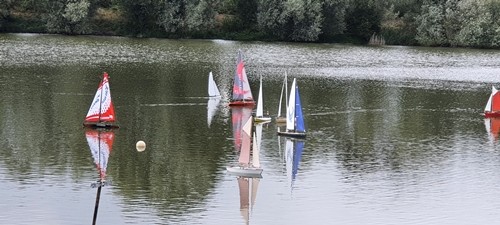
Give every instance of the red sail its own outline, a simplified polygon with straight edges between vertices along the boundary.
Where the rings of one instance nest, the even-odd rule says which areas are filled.
[[[98,89],[95,95],[84,122],[93,122],[97,123],[102,122],[109,122],[111,123],[116,121],[115,113],[113,104],[111,99],[110,88],[108,80],[108,74],[105,72],[102,80],[99,85]]]

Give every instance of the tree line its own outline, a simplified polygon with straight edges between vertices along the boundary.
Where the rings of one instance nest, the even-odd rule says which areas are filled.
[[[346,42],[362,44],[366,43],[375,35],[383,38],[385,44],[490,48],[498,48],[500,44],[500,0],[0,0],[0,32],[31,32],[73,34],[117,35],[143,37],[188,38],[216,38],[240,40],[259,40],[305,42]]]

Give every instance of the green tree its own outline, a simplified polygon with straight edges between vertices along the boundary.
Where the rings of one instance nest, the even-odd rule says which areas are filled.
[[[46,24],[46,28],[48,32],[58,33],[73,34],[84,34],[90,32],[90,19],[93,14],[91,11],[93,2],[90,0],[54,0],[45,2],[44,19]]]
[[[236,22],[240,30],[250,29],[250,30],[256,27],[257,25],[257,15],[258,5],[257,0],[236,0],[235,9],[235,11],[237,22]]]
[[[416,23],[418,24],[417,31],[416,39],[421,45],[430,46],[441,46],[447,44],[445,33],[445,29],[443,25],[445,17],[444,14],[445,10],[443,5],[431,2],[422,6],[420,15],[416,17]]]
[[[318,0],[289,0],[285,2],[285,11],[288,16],[289,23],[287,24],[291,25],[290,33],[288,35],[288,39],[294,41],[317,41],[321,32],[321,28],[323,20],[322,7],[322,1]]]
[[[275,37],[279,39],[285,39],[287,32],[285,24],[287,23],[287,16],[285,12],[284,2],[285,0],[259,0],[258,5],[257,22],[259,29],[263,31],[271,37]]]
[[[346,14],[346,10],[349,6],[351,0],[328,0],[323,3],[322,13],[323,15],[322,29],[322,33],[320,36],[320,41],[328,41],[334,38],[335,36],[343,34],[346,30],[347,25],[345,20]]]
[[[322,2],[318,0],[268,0],[260,0],[259,3],[257,19],[259,27],[269,35],[276,37],[281,40],[294,41],[317,41],[321,32],[321,28],[323,20],[322,9]]]
[[[2,28],[3,24],[4,23],[5,23],[8,18],[10,14],[10,10],[12,6],[12,0],[0,0],[0,5],[3,7],[0,7],[0,29]]]
[[[137,36],[148,36],[158,31],[160,27],[157,26],[158,12],[162,5],[163,0],[123,0],[118,2],[118,7],[120,7],[123,13],[123,16],[125,20],[125,26],[127,30],[127,33]]]
[[[367,42],[370,38],[373,33],[379,33],[381,29],[380,25],[383,18],[385,6],[385,2],[382,0],[352,0],[352,4],[349,6],[346,17],[348,34],[352,35],[352,36],[361,38],[362,41]]]
[[[200,32],[207,32],[214,28],[215,24],[215,18],[217,11],[216,12],[219,0],[163,0],[160,9],[158,23],[167,33],[174,34],[176,33],[184,36],[187,35]]]

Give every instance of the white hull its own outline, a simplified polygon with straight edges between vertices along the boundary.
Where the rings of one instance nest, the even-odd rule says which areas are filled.
[[[240,176],[249,177],[261,177],[261,174],[263,170],[262,168],[246,167],[236,166],[232,166],[234,167],[227,167],[227,171],[232,174]]]

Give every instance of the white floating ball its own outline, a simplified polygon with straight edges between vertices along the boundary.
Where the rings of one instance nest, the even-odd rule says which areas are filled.
[[[142,141],[138,141],[136,144],[136,148],[138,152],[143,152],[146,148],[146,144],[145,142],[141,140]]]

